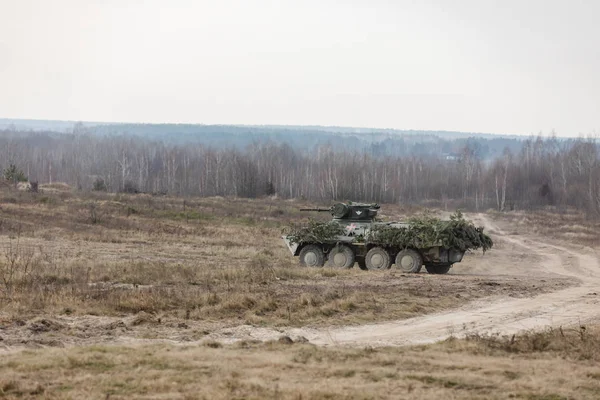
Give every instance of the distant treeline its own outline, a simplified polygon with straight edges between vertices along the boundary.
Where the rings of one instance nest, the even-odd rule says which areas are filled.
[[[391,203],[418,203],[474,209],[525,209],[543,206],[575,207],[595,215],[600,212],[600,168],[598,145],[594,139],[559,140],[555,138],[531,138],[517,142],[519,146],[508,147],[491,159],[483,159],[480,141],[457,139],[451,141],[452,155],[411,154],[405,151],[378,153],[369,148],[362,150],[343,150],[332,143],[317,145],[310,149],[299,150],[285,143],[266,141],[252,143],[242,148],[214,147],[199,143],[175,144],[129,136],[105,136],[87,133],[61,134],[5,131],[0,131],[0,167],[4,169],[13,163],[32,180],[40,183],[65,182],[79,189],[154,193],[187,196],[227,196],[256,197],[275,194],[285,198],[304,198],[325,203],[336,200],[373,201]]]
[[[246,126],[224,125],[174,124],[150,124],[116,123],[108,124],[59,121],[14,120],[0,119],[0,131],[13,132],[23,132],[32,131],[51,134],[58,132],[66,133],[137,137],[173,145],[201,144],[217,149],[232,148],[243,150],[250,145],[267,142],[279,144],[286,144],[299,151],[311,151],[317,147],[331,145],[335,151],[351,151],[366,152],[375,156],[405,156],[409,155],[424,156],[453,156],[466,145],[476,148],[478,157],[482,159],[491,159],[501,154],[506,147],[514,151],[520,149],[523,137],[503,137],[486,134],[472,134],[460,132],[400,130],[310,126]]]

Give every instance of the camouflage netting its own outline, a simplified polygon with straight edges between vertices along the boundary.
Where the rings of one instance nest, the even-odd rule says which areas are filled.
[[[443,220],[426,214],[408,219],[406,227],[393,227],[389,225],[373,224],[367,237],[357,237],[353,240],[373,244],[403,248],[425,248],[439,246],[458,249],[462,251],[482,249],[484,253],[493,246],[492,238],[483,233],[483,227],[476,227],[472,222],[465,220],[461,212],[457,211],[449,220]],[[337,236],[345,234],[344,227],[334,221],[325,223],[311,220],[305,225],[299,225],[293,224],[284,231],[292,243],[324,243],[334,241]]]
[[[336,236],[344,235],[345,231],[341,225],[333,221],[325,223],[312,220],[309,220],[308,225],[301,225],[293,224],[283,232],[289,237],[291,243],[323,243],[334,240]]]
[[[368,243],[404,248],[408,247],[423,248],[438,246],[449,248],[455,248],[462,251],[481,249],[485,252],[493,246],[492,238],[483,233],[483,227],[476,227],[472,222],[465,220],[461,212],[457,211],[446,221],[427,215],[411,218],[407,221],[408,227],[393,227],[388,225],[374,226],[366,239]]]

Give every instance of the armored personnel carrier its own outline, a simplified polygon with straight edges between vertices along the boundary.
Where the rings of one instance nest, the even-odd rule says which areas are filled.
[[[300,209],[304,211],[330,212],[333,218],[329,223],[315,223],[313,220],[312,225],[294,229],[283,238],[292,254],[299,257],[300,264],[312,267],[320,267],[326,264],[333,267],[344,268],[352,268],[356,262],[361,269],[376,270],[388,269],[393,265],[404,273],[418,273],[423,266],[431,274],[446,274],[454,263],[461,261],[467,249],[483,247],[484,251],[492,246],[492,241],[488,236],[483,234],[483,228],[477,228],[463,219],[460,213],[450,221],[430,219],[438,224],[430,228],[429,225],[410,221],[402,223],[392,222],[388,223],[375,221],[380,208],[379,204],[349,203],[337,203],[330,208]]]

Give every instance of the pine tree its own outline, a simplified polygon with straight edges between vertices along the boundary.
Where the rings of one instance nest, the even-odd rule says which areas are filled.
[[[3,175],[4,179],[8,181],[12,182],[16,184],[18,182],[26,182],[28,179],[23,171],[17,168],[15,164],[11,164],[4,170]]]

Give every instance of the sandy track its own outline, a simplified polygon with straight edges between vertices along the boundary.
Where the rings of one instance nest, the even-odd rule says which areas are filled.
[[[520,247],[533,254],[541,261],[524,265],[532,275],[541,276],[556,275],[578,279],[578,284],[573,287],[529,298],[488,298],[471,303],[459,309],[400,321],[327,329],[290,329],[277,331],[247,327],[241,327],[227,330],[226,337],[217,334],[215,338],[228,340],[251,339],[267,340],[286,334],[292,337],[304,336],[312,343],[320,345],[368,345],[372,346],[424,344],[442,340],[452,335],[462,336],[466,334],[481,333],[513,334],[525,330],[537,329],[549,326],[567,326],[587,323],[600,318],[600,267],[597,256],[592,249],[582,250],[574,250],[546,243],[532,238],[512,237],[503,231],[485,216],[480,214],[475,217],[499,239],[510,245]],[[500,270],[504,266],[498,265],[494,267]]]

